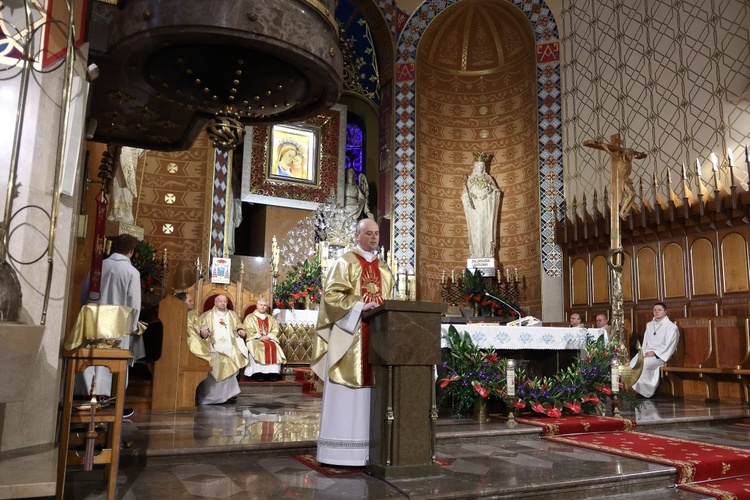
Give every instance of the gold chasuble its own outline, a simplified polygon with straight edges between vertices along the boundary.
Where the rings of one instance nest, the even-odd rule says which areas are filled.
[[[208,339],[201,338],[200,333],[200,323],[201,325],[200,315],[194,310],[189,310],[187,314],[187,342],[190,352],[196,356],[209,362],[211,361],[210,352],[210,343]]]
[[[279,326],[276,320],[267,313],[263,319],[258,311],[254,311],[245,318],[244,325],[247,335],[247,345],[249,353],[256,362],[260,364],[282,364],[286,362],[286,358],[279,344],[278,338]],[[260,336],[267,335],[272,340],[261,341]]]
[[[393,286],[393,278],[387,266],[376,258],[371,262],[361,255],[359,249],[355,248],[335,261],[328,272],[318,317],[317,335],[312,358],[311,367],[316,374],[323,379],[328,355],[328,380],[352,388],[368,387],[370,382],[370,371],[368,355],[369,341],[366,325],[360,325],[353,334],[338,327],[335,323],[345,317],[354,307],[357,302],[376,302],[381,305],[385,298],[391,297]]]
[[[219,365],[212,364],[212,373],[217,382],[232,376],[247,365],[247,355],[244,340],[238,336],[237,329],[243,325],[234,311],[228,310],[223,314],[214,307],[201,316],[201,327],[207,327],[211,333],[208,339],[218,355]],[[237,343],[242,343],[242,351]]]

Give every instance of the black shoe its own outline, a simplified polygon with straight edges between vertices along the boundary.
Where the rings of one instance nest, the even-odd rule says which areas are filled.
[[[237,397],[232,397],[228,399],[224,404],[235,404],[237,401]]]
[[[127,418],[131,417],[134,413],[134,409],[130,408],[124,408],[123,411],[123,418]]]

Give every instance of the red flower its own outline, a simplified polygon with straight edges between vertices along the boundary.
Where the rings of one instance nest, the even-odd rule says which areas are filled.
[[[612,388],[601,385],[596,386],[596,390],[603,393],[607,395],[611,395],[612,393],[611,389]]]
[[[308,296],[308,292],[306,291],[302,291],[299,295],[302,297],[306,297]]]
[[[480,295],[476,295],[475,294],[474,299],[476,302],[480,302],[482,300],[482,296]]]
[[[548,417],[557,418],[562,416],[562,413],[560,409],[556,407],[553,407],[548,409],[545,413]]]
[[[300,298],[301,297],[300,293],[292,293],[292,297],[296,300]]]
[[[537,402],[532,402],[531,404],[531,408],[534,412],[541,413],[545,413],[545,409],[543,405],[541,403]]]
[[[582,399],[584,403],[586,402],[590,402],[596,404],[600,404],[600,401],[597,395],[585,395]]]
[[[486,306],[489,305],[490,302],[486,299],[481,302],[482,306]]]
[[[440,385],[441,388],[444,388],[450,384],[450,383],[459,379],[459,377],[454,375],[455,376],[453,376],[449,378],[445,378],[440,380],[441,384]]]
[[[280,300],[276,300],[275,303],[277,308],[281,309],[282,308],[284,303]]]
[[[524,409],[526,406],[526,402],[521,400],[516,400],[513,404],[513,406],[520,409]]]
[[[485,398],[489,396],[489,390],[483,386],[477,381],[473,381],[472,385],[476,391],[481,397]]]
[[[566,408],[567,408],[575,414],[579,414],[581,411],[581,404],[577,402],[566,402],[562,405]]]
[[[497,362],[498,358],[498,357],[496,353],[492,353],[488,355],[486,359],[488,363],[493,363]]]

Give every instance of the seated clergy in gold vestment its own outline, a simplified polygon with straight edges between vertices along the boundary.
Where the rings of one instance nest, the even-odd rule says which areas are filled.
[[[244,372],[245,376],[263,380],[280,379],[281,365],[286,362],[286,358],[280,345],[278,337],[279,331],[279,326],[277,322],[268,312],[268,302],[264,297],[257,301],[257,308],[245,318],[244,327],[247,334],[246,341],[249,354],[248,365]]]
[[[209,341],[210,345],[211,366],[212,370],[208,378],[201,383],[197,390],[197,396],[198,404],[222,404],[231,400],[240,393],[237,377],[238,372],[247,365],[248,352],[245,342],[246,333],[243,325],[234,311],[227,309],[228,301],[226,295],[216,295],[214,308],[201,315],[200,336]]]

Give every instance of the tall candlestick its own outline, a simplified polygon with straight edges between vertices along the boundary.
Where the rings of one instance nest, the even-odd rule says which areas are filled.
[[[614,394],[619,393],[619,361],[617,358],[613,358],[611,365],[611,389]]]
[[[731,148],[728,148],[727,151],[729,165],[730,179],[731,186],[735,186],[735,179],[733,171],[734,165],[733,156],[733,152]]]
[[[508,359],[507,362],[506,376],[507,394],[509,398],[515,396],[515,361],[512,359]]]

